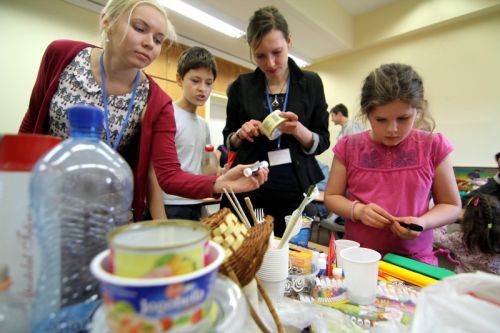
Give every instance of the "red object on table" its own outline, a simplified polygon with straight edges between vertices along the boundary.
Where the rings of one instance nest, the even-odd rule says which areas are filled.
[[[329,243],[328,253],[327,258],[327,276],[332,277],[333,275],[333,270],[332,266],[335,259],[336,261],[335,243],[335,239],[334,234],[335,233],[331,232]]]

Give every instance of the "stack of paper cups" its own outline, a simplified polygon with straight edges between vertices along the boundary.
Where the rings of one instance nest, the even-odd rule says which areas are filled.
[[[261,281],[271,299],[277,299],[283,296],[288,275],[289,249],[288,242],[282,249],[278,249],[279,240],[273,240],[265,254],[260,268],[257,273],[257,276]]]

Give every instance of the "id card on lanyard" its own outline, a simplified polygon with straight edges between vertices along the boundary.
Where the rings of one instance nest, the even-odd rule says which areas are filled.
[[[277,149],[274,151],[269,151],[268,154],[269,166],[273,166],[292,163],[291,156],[289,148],[284,149],[280,149],[281,143],[281,136],[278,139]],[[284,100],[283,109],[285,111],[287,110],[287,106],[290,88],[290,76],[289,74],[287,84],[287,89]],[[269,114],[273,112],[271,101],[269,95],[268,90],[267,79],[266,82],[265,95],[269,110]]]

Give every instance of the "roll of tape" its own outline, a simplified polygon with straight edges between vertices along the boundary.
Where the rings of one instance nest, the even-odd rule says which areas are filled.
[[[266,117],[262,123],[260,130],[269,140],[274,140],[278,138],[282,133],[278,128],[279,125],[285,121],[287,119],[280,116],[281,112],[280,110],[275,110]]]

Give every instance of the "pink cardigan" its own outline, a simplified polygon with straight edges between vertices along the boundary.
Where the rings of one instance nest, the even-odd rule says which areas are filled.
[[[171,98],[148,76],[149,84],[149,93],[147,105],[141,126],[140,137],[131,144],[124,155],[134,174],[134,197],[132,206],[135,220],[140,220],[144,211],[147,186],[149,160],[152,160],[160,186],[165,192],[191,198],[203,198],[213,196],[212,189],[216,176],[203,176],[190,174],[181,170],[175,147],[175,134],[176,128]],[[20,133],[33,133],[44,134],[48,132],[48,119],[50,103],[58,87],[60,75],[67,66],[83,48],[95,46],[86,43],[67,40],[59,40],[51,43],[45,51],[31,96],[28,110],[24,117],[19,130]]]

